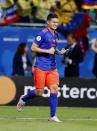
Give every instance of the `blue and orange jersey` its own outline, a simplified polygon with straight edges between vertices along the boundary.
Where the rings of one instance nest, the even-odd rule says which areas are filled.
[[[58,41],[58,34],[59,33],[55,32],[54,36],[48,28],[46,28],[40,32],[39,33],[35,38],[34,43],[36,43],[39,48],[44,49],[51,49],[49,48],[54,47],[56,50],[56,48]],[[35,67],[37,67],[43,70],[50,71],[56,69],[56,66],[55,55],[51,54],[43,53],[37,53],[35,65]]]

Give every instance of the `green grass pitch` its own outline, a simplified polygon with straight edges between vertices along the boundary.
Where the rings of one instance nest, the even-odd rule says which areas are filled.
[[[16,107],[17,106],[0,106],[0,131],[97,131],[97,109],[95,108],[70,108],[58,107],[57,110],[57,116],[64,122],[60,123],[52,122],[48,122],[49,114],[49,107],[30,107],[25,106],[22,112],[17,112]]]

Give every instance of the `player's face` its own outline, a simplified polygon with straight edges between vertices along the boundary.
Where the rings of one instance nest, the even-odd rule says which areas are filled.
[[[55,30],[57,29],[58,23],[58,19],[57,18],[53,18],[49,21],[47,21],[47,23],[50,29]]]

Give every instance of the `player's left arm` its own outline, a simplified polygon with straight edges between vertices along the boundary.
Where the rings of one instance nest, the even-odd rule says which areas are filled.
[[[63,55],[69,51],[69,49],[65,49],[63,48],[60,50],[59,51],[56,47],[55,50],[55,54],[59,55]],[[56,36],[56,44],[57,44],[59,39],[58,34],[56,34],[57,38]]]
[[[66,49],[62,48],[63,49],[59,51],[56,47],[55,52],[55,54],[60,55],[62,55],[68,52],[69,50],[70,49]]]

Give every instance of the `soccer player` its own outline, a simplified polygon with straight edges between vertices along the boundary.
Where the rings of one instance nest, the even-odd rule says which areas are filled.
[[[30,91],[27,95],[24,96],[24,95],[21,96],[17,105],[17,110],[20,111],[24,108],[23,107],[28,100],[38,96],[42,96],[44,90],[45,82],[50,91],[50,118],[47,120],[51,121],[62,122],[57,118],[56,113],[56,108],[58,103],[57,96],[58,92],[59,78],[58,72],[56,68],[55,54],[57,54],[62,55],[68,51],[68,50],[63,49],[60,51],[57,49],[56,48],[58,41],[58,35],[56,31],[58,24],[58,16],[55,14],[49,14],[47,17],[47,24],[48,26],[37,35],[32,45],[31,49],[32,51],[37,53],[35,65],[33,73],[34,78],[35,90]]]

